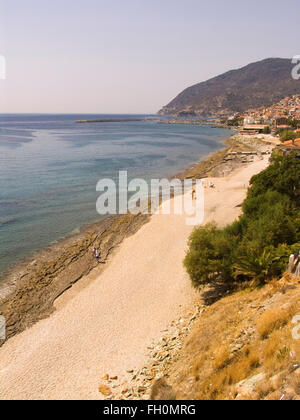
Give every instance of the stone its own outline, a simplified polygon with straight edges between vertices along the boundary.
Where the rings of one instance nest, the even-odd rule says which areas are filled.
[[[299,377],[300,379],[300,367],[299,367],[294,371],[294,375],[298,378]]]
[[[112,393],[111,389],[107,386],[102,384],[100,384],[98,388],[99,393],[100,393],[105,396],[107,397],[111,395]]]
[[[257,384],[265,379],[265,374],[263,373],[261,373],[248,379],[246,379],[238,383],[235,387],[237,393],[239,394],[246,395],[250,394],[254,391]]]
[[[195,314],[190,318],[190,322],[191,322],[197,319],[197,314]]]

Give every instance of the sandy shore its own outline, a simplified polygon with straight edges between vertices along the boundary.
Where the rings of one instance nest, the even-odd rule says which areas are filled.
[[[92,272],[60,297],[55,303],[56,311],[50,316],[5,343],[0,349],[0,399],[101,399],[97,386],[105,373],[126,377],[126,371],[143,366],[146,361],[147,346],[154,340],[158,340],[163,329],[173,320],[183,315],[197,298],[197,294],[191,287],[190,281],[182,265],[188,238],[193,228],[186,225],[186,216],[164,215],[152,215],[150,222],[144,225],[132,236],[124,240],[110,263],[104,271],[98,275]],[[268,155],[262,159],[238,169],[225,178],[212,178],[217,188],[205,190],[205,223],[214,220],[222,226],[231,222],[240,214],[240,205],[245,198],[250,178],[268,165]]]
[[[37,322],[49,316],[55,309],[53,304],[58,297],[93,270],[93,278],[100,274],[106,266],[101,264],[95,271],[97,264],[93,255],[93,246],[100,250],[102,262],[109,263],[115,251],[123,239],[137,232],[140,227],[150,219],[146,215],[121,215],[106,218],[81,229],[79,233],[70,236],[28,257],[26,261],[18,264],[9,271],[0,275],[0,315],[4,315],[6,320],[6,338],[8,339],[32,326]],[[190,178],[223,177],[244,166],[268,154],[279,140],[270,136],[261,135],[257,136],[248,136],[237,134],[225,141],[226,147],[217,152],[210,155],[200,162],[182,172],[173,176],[181,179]],[[4,341],[0,339],[0,347]]]

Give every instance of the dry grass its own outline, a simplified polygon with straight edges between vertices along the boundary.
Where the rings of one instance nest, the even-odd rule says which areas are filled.
[[[232,359],[231,355],[227,347],[228,346],[222,346],[216,351],[215,358],[213,362],[213,366],[216,371],[223,369],[229,365],[231,363]]]
[[[288,324],[295,312],[293,308],[284,309],[276,308],[269,310],[262,314],[260,318],[257,321],[257,329],[259,336],[263,339],[268,338],[273,331],[278,330]]]
[[[200,387],[197,399],[206,399],[211,400],[220,399],[224,399],[227,392],[227,387],[235,384],[243,380],[257,368],[259,367],[259,356],[255,349],[249,349],[240,353],[236,358],[224,360],[224,366],[220,368],[216,371],[203,382]]]
[[[183,399],[217,400],[232,399],[277,400],[281,398],[288,399],[297,399],[300,394],[300,375],[294,377],[295,366],[300,362],[300,340],[294,340],[292,336],[293,326],[292,321],[294,314],[300,314],[300,286],[293,280],[294,287],[281,290],[291,283],[291,278],[286,278],[279,282],[274,281],[262,288],[244,290],[220,300],[209,307],[194,328],[179,359],[170,372],[170,380],[178,398]],[[266,377],[247,389],[247,385],[250,379],[263,372]],[[246,379],[246,389],[241,383]]]
[[[273,384],[269,382],[261,382],[256,386],[255,393],[256,400],[263,400],[269,395],[274,393],[275,392],[275,388]],[[278,397],[280,394],[279,392]]]

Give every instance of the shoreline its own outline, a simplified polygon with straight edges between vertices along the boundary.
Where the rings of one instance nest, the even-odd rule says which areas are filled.
[[[7,341],[0,349],[0,392],[3,399],[79,399],[83,400],[140,399],[149,398],[152,382],[160,377],[162,363],[175,360],[166,342],[168,329],[175,353],[180,346],[179,337],[183,338],[197,315],[189,312],[195,308],[204,297],[192,288],[191,281],[182,264],[189,238],[194,227],[186,225],[186,215],[156,214],[133,235],[125,239],[115,255],[102,273],[92,272],[60,297],[55,303],[55,311],[48,317]],[[206,188],[205,201],[205,224],[214,220],[220,226],[232,223],[241,213],[240,203],[244,200],[251,177],[268,166],[268,155],[236,170],[226,178],[209,178],[215,185],[214,189]],[[149,349],[153,349],[154,360],[149,359]]]
[[[270,155],[272,150],[275,145],[280,143],[276,138],[266,135],[257,135],[259,136],[243,135],[237,133],[224,141],[224,148],[208,155],[201,161],[189,167],[177,175],[182,180],[187,178],[190,179],[198,179],[210,177],[224,177],[231,173],[232,171],[265,155]]]
[[[76,236],[80,235],[94,226],[103,222],[107,219],[115,216],[99,216],[100,220],[99,221],[95,215],[95,220],[75,227],[68,233],[64,235],[34,251],[30,251],[29,253],[25,255],[20,257],[17,262],[10,265],[2,271],[0,271],[0,300],[1,298],[1,290],[6,278],[9,278],[16,274],[19,271],[23,271],[24,267],[28,265],[38,258],[40,254],[50,251],[66,241],[76,237]],[[177,177],[181,174],[185,172],[190,166],[198,164],[198,161],[184,168],[178,172],[176,172],[171,176],[167,175],[163,177],[165,178],[172,179]],[[221,146],[220,150],[211,153],[212,155],[223,149],[223,146],[229,138],[224,138],[226,139],[220,141]],[[152,121],[152,118],[145,118],[139,120],[148,120]],[[208,155],[204,155],[203,157],[204,161],[210,154]],[[215,128],[212,125],[211,128]],[[216,128],[222,128],[221,126]]]
[[[15,335],[23,331],[40,320],[46,318],[55,310],[54,305],[55,300],[82,278],[94,270],[103,271],[108,261],[115,250],[121,243],[123,239],[132,235],[145,223],[150,219],[147,215],[141,215],[133,216],[129,214],[122,216],[111,216],[82,228],[80,232],[69,236],[35,253],[11,269],[5,279],[0,285],[0,313],[6,318],[6,342]],[[100,250],[102,265],[97,264],[92,252],[94,246]],[[5,342],[0,340],[0,346]]]
[[[35,253],[13,267],[5,274],[0,277],[0,313],[5,316],[7,323],[7,339],[23,331],[40,320],[46,318],[55,310],[54,303],[59,296],[69,289],[83,277],[96,269],[99,274],[105,269],[105,264],[98,266],[91,251],[94,245],[100,249],[102,262],[108,263],[111,255],[124,239],[136,233],[143,225],[149,221],[151,216],[139,214],[135,216],[128,214],[124,216],[111,216],[81,228],[80,232],[69,236]],[[260,139],[253,142],[254,137],[243,136],[244,144],[238,134],[224,141],[225,148],[206,156],[203,160],[178,174],[179,179],[190,178],[205,178],[209,176],[224,177],[239,167],[251,162],[252,158],[258,158],[257,149],[261,149],[261,153],[267,154],[270,144]],[[234,157],[224,161],[229,153],[237,153]],[[248,153],[247,157],[242,153]]]

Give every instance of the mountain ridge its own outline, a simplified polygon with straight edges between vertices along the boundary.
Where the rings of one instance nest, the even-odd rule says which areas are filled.
[[[249,64],[241,68],[230,70],[222,74],[203,82],[198,83],[185,89],[168,104],[161,109],[157,114],[164,115],[173,115],[180,116],[185,115],[204,116],[228,114],[238,112],[243,112],[249,109],[272,105],[287,96],[300,93],[300,80],[294,80],[292,77],[292,70],[295,65],[290,59],[278,58],[269,58]]]

